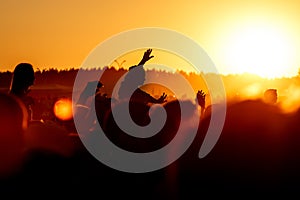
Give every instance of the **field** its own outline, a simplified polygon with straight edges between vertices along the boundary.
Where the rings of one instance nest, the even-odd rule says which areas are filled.
[[[286,78],[270,80],[243,75],[222,76],[226,93],[226,111],[224,124],[218,140],[211,152],[203,158],[199,159],[198,154],[211,122],[212,106],[210,102],[211,95],[204,81],[217,75],[212,74],[204,75],[191,75],[183,74],[191,85],[195,93],[190,96],[182,94],[177,100],[173,97],[172,88],[167,88],[172,75],[162,72],[154,77],[166,80],[166,85],[149,84],[141,88],[157,98],[163,91],[168,94],[167,102],[162,105],[166,109],[167,121],[157,135],[146,139],[136,138],[128,135],[120,129],[110,113],[110,109],[117,109],[121,104],[116,103],[114,108],[110,106],[112,91],[118,80],[126,71],[111,69],[100,80],[105,86],[100,90],[101,98],[104,93],[106,101],[100,98],[95,100],[97,119],[108,138],[116,145],[131,152],[141,153],[155,151],[172,141],[177,133],[182,123],[185,136],[196,130],[195,138],[185,153],[178,159],[168,166],[153,172],[132,174],[123,172],[110,168],[93,157],[83,144],[81,136],[72,119],[64,121],[57,118],[53,110],[55,102],[64,98],[72,98],[73,86],[76,75],[76,70],[59,72],[55,71],[37,72],[36,81],[29,94],[36,101],[32,107],[34,120],[43,120],[45,124],[41,127],[34,125],[28,130],[31,135],[30,145],[33,151],[29,161],[21,171],[21,175],[16,177],[18,183],[15,187],[21,189],[27,178],[36,183],[35,187],[45,191],[45,187],[51,187],[52,182],[57,182],[53,190],[59,191],[61,187],[67,189],[62,192],[70,190],[78,190],[83,193],[93,189],[101,187],[106,195],[111,187],[115,187],[124,192],[135,186],[141,193],[148,192],[150,198],[160,195],[167,198],[193,196],[200,191],[208,194],[215,190],[227,193],[233,190],[246,192],[261,191],[268,193],[276,191],[292,193],[300,188],[299,181],[300,175],[299,144],[300,140],[299,77]],[[206,108],[203,118],[192,124],[190,120],[200,110],[194,106],[196,93],[201,88],[206,94]],[[148,123],[148,114],[143,113],[144,105],[134,104],[132,117],[140,123]],[[276,88],[278,92],[278,102],[273,105],[265,103],[263,99],[263,92],[269,88]],[[5,80],[2,73],[1,92],[8,92],[10,75]],[[99,134],[99,129],[93,127],[91,133],[82,136],[88,140],[94,141],[93,134]],[[177,102],[183,102],[184,110],[180,112]],[[185,143],[185,137],[176,144],[178,148]],[[13,181],[3,182],[9,189]],[[81,91],[86,85],[82,85],[75,93]],[[220,107],[216,106],[214,112],[218,114]],[[150,111],[155,117],[156,109]],[[172,157],[172,152],[168,152],[167,157]],[[82,182],[87,182],[83,187]]]

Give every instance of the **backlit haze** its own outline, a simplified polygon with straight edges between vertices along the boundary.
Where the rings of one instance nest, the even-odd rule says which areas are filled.
[[[208,54],[214,62],[220,73],[225,74],[234,74],[247,72],[268,78],[296,76],[298,72],[300,45],[299,37],[300,33],[300,26],[298,22],[300,18],[300,1],[262,1],[258,0],[246,1],[219,1],[215,0],[205,1],[155,1],[147,2],[134,0],[124,1],[52,1],[48,0],[40,1],[35,0],[23,1],[2,1],[0,9],[0,24],[1,28],[0,39],[0,71],[12,70],[18,62],[30,62],[37,68],[43,69],[51,67],[61,69],[79,67],[91,51],[101,42],[118,33],[132,29],[146,27],[160,27],[175,30],[195,40]],[[189,67],[179,62],[173,64],[177,69],[189,71]],[[126,58],[126,62],[122,63],[122,67],[127,68],[131,65],[130,58]],[[168,59],[154,51],[157,60]],[[134,58],[132,62],[137,62],[141,57]],[[124,60],[118,60],[120,64]],[[115,62],[113,66],[118,66]]]
[[[263,1],[259,0],[245,1],[234,0],[222,1],[213,0],[201,1],[156,1],[146,2],[134,0],[124,1],[100,1],[96,0],[80,1],[52,1],[48,0],[40,1],[35,0],[23,1],[1,1],[0,14],[0,71],[12,71],[19,62],[30,62],[36,70],[54,68],[59,70],[73,68],[79,68],[92,51],[102,42],[121,32],[146,27],[160,27],[176,31],[196,41],[207,53],[214,63],[220,74],[227,77],[223,78],[228,98],[255,98],[262,97],[263,91],[269,88],[277,88],[280,101],[284,101],[283,105],[288,109],[299,100],[300,89],[298,81],[277,80],[281,78],[292,78],[298,76],[300,64],[300,22],[300,1]],[[157,49],[153,49],[154,58],[146,63],[152,66],[156,64],[163,65],[175,71],[195,72],[194,67],[185,60],[168,52]],[[139,62],[145,49],[134,50],[118,57],[106,66],[126,69]],[[207,88],[203,80],[191,78],[195,90],[202,89],[208,94]],[[236,74],[244,76],[241,77],[229,77]]]

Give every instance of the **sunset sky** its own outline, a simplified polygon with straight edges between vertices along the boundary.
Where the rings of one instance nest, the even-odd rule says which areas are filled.
[[[146,27],[160,27],[175,30],[195,40],[208,54],[214,62],[220,73],[227,74],[248,72],[257,74],[268,78],[284,76],[292,76],[297,75],[300,64],[300,11],[300,0],[282,0],[253,0],[249,1],[233,0],[195,0],[173,1],[169,0],[161,1],[146,1],[130,0],[126,1],[76,0],[29,0],[25,1],[9,0],[1,0],[0,13],[0,71],[12,70],[18,62],[29,62],[39,69],[52,67],[59,68],[79,67],[91,51],[104,40],[118,33],[132,29]],[[129,67],[130,62],[125,62],[123,67]]]

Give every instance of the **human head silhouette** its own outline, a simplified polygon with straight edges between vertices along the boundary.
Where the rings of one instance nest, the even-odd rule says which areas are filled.
[[[145,71],[142,65],[139,66],[133,66],[129,68],[129,70],[125,76],[124,79],[121,84],[119,91],[119,98],[124,99],[128,99],[136,89],[143,85],[145,80]]]
[[[269,104],[275,104],[277,101],[277,90],[275,89],[267,89],[264,93],[264,101]]]
[[[133,66],[129,68],[128,75],[127,74],[126,79],[128,79],[128,81],[130,81],[133,85],[140,86],[144,84],[145,78],[145,70],[143,66],[141,65],[139,66]]]
[[[28,63],[19,63],[15,68],[13,74],[10,90],[10,94],[11,93],[17,96],[21,96],[25,95],[28,91],[30,86],[32,86],[34,83],[35,78],[34,73],[34,71],[32,65]]]

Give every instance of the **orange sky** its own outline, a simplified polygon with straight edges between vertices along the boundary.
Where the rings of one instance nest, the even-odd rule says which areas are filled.
[[[195,40],[208,54],[212,59],[220,72],[225,74],[249,71],[247,68],[232,66],[236,64],[244,65],[240,60],[228,60],[231,56],[236,57],[236,52],[241,50],[232,48],[239,45],[234,42],[249,38],[244,30],[258,26],[271,27],[265,31],[275,35],[280,31],[280,37],[275,37],[273,41],[280,40],[286,41],[289,55],[283,62],[285,74],[291,76],[297,74],[300,64],[299,60],[300,46],[300,1],[275,0],[269,1],[256,0],[246,1],[235,0],[227,1],[215,0],[173,1],[169,0],[161,1],[140,1],[136,0],[120,1],[108,1],[90,0],[84,1],[72,0],[45,0],[41,1],[35,0],[22,1],[14,0],[1,0],[0,15],[0,70],[12,70],[18,62],[30,62],[37,68],[53,67],[58,68],[79,67],[91,51],[100,43],[111,36],[130,29],[145,27],[159,27],[171,29],[182,33]],[[269,62],[252,56],[243,59],[257,59],[261,64]],[[272,56],[267,59],[272,60]],[[126,62],[124,67],[128,67]],[[288,66],[284,61],[288,62]]]

